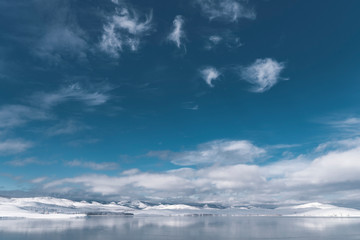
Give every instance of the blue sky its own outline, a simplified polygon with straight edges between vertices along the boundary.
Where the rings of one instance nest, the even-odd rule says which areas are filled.
[[[130,199],[142,199],[156,201],[246,203],[273,203],[280,204],[313,200],[359,206],[360,186],[359,90],[360,34],[358,9],[360,5],[359,1],[272,1],[208,0],[170,1],[156,0],[140,1],[104,0],[98,1],[21,0],[17,1],[0,1],[0,152],[0,195],[55,195],[69,198]]]

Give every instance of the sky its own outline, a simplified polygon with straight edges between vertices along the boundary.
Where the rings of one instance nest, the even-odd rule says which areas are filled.
[[[355,0],[304,1],[298,0],[171,0],[20,0],[14,1],[0,0],[0,196],[57,196],[74,199],[127,200],[144,200],[158,202],[207,202],[227,204],[288,204],[313,201],[360,207],[360,63],[360,2]]]

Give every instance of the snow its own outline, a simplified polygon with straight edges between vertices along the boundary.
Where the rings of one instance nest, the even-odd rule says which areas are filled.
[[[0,218],[21,218],[44,219],[61,219],[72,218],[85,217],[87,212],[111,212],[116,213],[129,211],[133,210],[125,206],[117,205],[113,203],[107,204],[103,204],[95,202],[88,203],[84,201],[78,202],[66,199],[53,198],[49,197],[35,197],[33,198],[0,198]]]
[[[198,208],[183,204],[176,204],[172,205],[168,204],[162,205],[164,204],[159,204],[161,205],[153,206],[149,206],[144,208],[144,210],[197,210],[200,208]]]
[[[283,215],[290,216],[314,217],[360,217],[360,211],[356,209],[347,208],[339,207],[333,205],[320,203],[318,202],[311,202],[313,203],[308,203],[300,205],[298,205],[286,208],[278,208],[280,209],[289,211],[289,213]]]
[[[299,213],[291,215],[292,216],[300,216],[319,217],[360,217],[360,211],[355,209],[345,208],[343,208],[334,206],[332,207],[331,207],[319,209],[307,211],[303,213]]]
[[[132,214],[136,216],[208,216],[212,215],[221,216],[276,216],[299,217],[360,217],[360,211],[356,209],[338,207],[333,205],[316,202],[299,205],[282,207],[271,209],[251,207],[238,207],[216,208],[209,208],[207,205],[196,207],[185,204],[147,204],[141,201],[121,202],[113,202],[105,204],[97,202],[75,201],[64,199],[48,197],[20,198],[0,198],[0,218],[20,218],[43,219],[57,219],[82,218],[88,215],[113,215]]]

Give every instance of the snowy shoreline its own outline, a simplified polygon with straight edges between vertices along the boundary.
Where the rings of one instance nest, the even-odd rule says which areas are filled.
[[[0,219],[18,218],[33,219],[58,219],[81,218],[88,216],[243,216],[254,217],[258,216],[281,217],[323,217],[346,218],[360,217],[360,210],[349,208],[338,207],[330,204],[314,203],[309,203],[300,205],[281,207],[271,209],[248,206],[249,207],[209,207],[208,205],[198,206],[192,206],[184,204],[150,204],[139,201],[123,202],[113,202],[105,204],[97,202],[75,201],[49,197],[21,198],[0,198]]]

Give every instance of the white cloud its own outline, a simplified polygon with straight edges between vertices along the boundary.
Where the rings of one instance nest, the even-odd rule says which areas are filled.
[[[148,33],[152,28],[152,12],[148,15],[146,15],[144,21],[140,19],[137,12],[133,9],[125,7],[121,7],[116,9],[116,13],[111,17],[109,18],[108,22],[104,25],[102,38],[100,44],[100,49],[105,52],[114,57],[119,57],[119,53],[123,51],[125,46],[132,51],[136,51],[141,43],[141,37]]]
[[[353,128],[359,128],[360,126],[360,118],[354,117],[350,117],[348,118],[347,118],[340,120],[327,121],[326,124],[330,125],[335,128],[339,128],[343,130],[353,130]]]
[[[167,39],[170,41],[174,42],[178,48],[180,48],[182,44],[182,39],[186,38],[185,37],[185,33],[183,29],[184,22],[184,18],[180,15],[176,16],[173,22],[173,28],[171,32],[168,36]]]
[[[209,39],[206,39],[205,46],[204,46],[206,50],[210,50],[215,48],[218,46],[224,46],[230,49],[232,49],[240,47],[243,45],[241,42],[239,37],[230,31],[226,30],[221,33],[216,33],[220,35],[212,35],[207,38]]]
[[[360,118],[350,117],[352,118],[348,118],[342,121],[338,121],[334,123],[337,124],[341,126],[354,125],[360,125]]]
[[[238,163],[251,162],[255,159],[265,154],[265,150],[254,145],[250,142],[245,140],[236,141],[216,140],[199,145],[196,150],[192,151],[174,152],[167,151],[149,152],[148,155],[151,156],[158,156],[158,157],[171,160],[172,163],[179,165],[192,165],[205,164],[210,165],[215,163],[220,164],[231,164]]]
[[[204,80],[210,87],[214,87],[213,82],[215,80],[219,77],[221,73],[216,69],[213,67],[208,67],[201,69],[200,72]]]
[[[68,121],[61,122],[59,123],[47,130],[47,134],[51,136],[62,135],[71,134],[87,129],[89,129],[90,128],[76,121],[72,120],[68,120]]]
[[[209,37],[209,41],[210,41],[214,44],[216,45],[217,44],[221,42],[222,41],[222,37],[215,35],[213,35]]]
[[[75,160],[67,162],[64,164],[71,167],[78,167],[89,168],[95,170],[113,170],[118,168],[118,164],[113,162],[100,162],[102,163],[97,162],[83,161],[78,160]]]
[[[34,157],[28,157],[30,158],[19,159],[15,159],[10,161],[4,162],[8,165],[14,166],[17,167],[21,167],[29,165],[48,165],[53,163],[55,162],[51,162],[41,161]]]
[[[236,164],[238,165],[223,166],[219,167],[217,166],[209,168],[202,169],[197,172],[198,178],[197,182],[201,184],[205,184],[206,182],[207,187],[214,187],[218,189],[224,190],[231,189],[246,189],[258,186],[265,183],[265,178],[260,175],[260,169],[258,166],[254,165]]]
[[[192,110],[194,111],[199,110],[199,105],[191,101],[190,102],[186,102],[182,103],[182,107],[183,109]]]
[[[32,120],[44,120],[49,118],[49,115],[45,112],[43,110],[32,107],[25,106],[21,105],[5,105],[1,107],[0,108],[0,128],[6,128],[19,126],[24,124]]]
[[[331,150],[341,150],[343,151],[348,150],[357,146],[360,146],[360,137],[356,137],[354,138],[350,138],[346,139],[329,141],[324,143],[319,144],[315,150],[317,152],[323,152]]]
[[[210,50],[217,46],[217,45],[223,41],[223,38],[221,36],[215,35],[211,35],[207,40],[206,44],[205,45],[205,49]]]
[[[62,191],[65,185],[69,190],[82,189],[89,194],[100,194],[107,196],[147,199],[168,200],[184,202],[184,201],[232,203],[278,203],[302,201],[306,200],[317,201],[325,199],[327,201],[352,200],[353,195],[351,190],[357,190],[360,182],[360,143],[355,138],[351,149],[340,149],[325,153],[313,158],[312,154],[300,156],[294,159],[280,161],[257,165],[252,163],[233,161],[240,154],[234,153],[228,153],[228,151],[244,151],[253,154],[249,149],[255,148],[246,141],[211,142],[199,147],[199,151],[187,151],[176,153],[163,152],[163,157],[170,156],[185,163],[197,164],[207,160],[217,158],[225,159],[231,158],[229,164],[223,165],[216,161],[208,162],[210,166],[191,168],[182,168],[159,172],[143,172],[136,169],[125,171],[116,176],[93,174],[61,179],[43,184],[45,191]],[[346,141],[352,142],[352,138]]]
[[[344,119],[338,120],[325,121],[325,125],[326,124],[330,126],[334,129],[338,131],[337,134],[345,135],[350,136],[359,136],[360,132],[360,118],[356,117],[349,117]]]
[[[103,175],[94,174],[62,179],[50,182],[44,185],[44,189],[56,192],[58,188],[61,190],[63,186],[67,186],[71,189],[77,189],[77,186],[89,193],[95,194],[119,196],[130,198],[141,197],[139,198],[171,199],[188,200],[192,198],[200,200],[209,201],[220,200],[220,202],[226,202],[228,196],[234,196],[255,187],[260,189],[261,185],[265,185],[266,181],[258,175],[258,170],[257,166],[238,165],[240,166],[229,166],[225,169],[219,171],[207,169],[200,172],[191,170],[187,176],[179,176],[178,172],[152,173],[145,173],[141,172],[134,175],[114,177]],[[200,173],[204,177],[197,177]],[[248,193],[242,198],[245,198],[250,194]]]
[[[36,184],[38,184],[43,182],[49,178],[46,177],[41,177],[33,179],[29,182]]]
[[[83,103],[88,106],[96,106],[104,104],[111,98],[107,93],[109,89],[106,87],[99,87],[95,90],[91,90],[81,87],[79,83],[75,83],[56,91],[47,93],[41,92],[36,93],[27,99],[29,106],[16,104],[8,105],[4,105],[0,107],[0,128],[4,128],[17,127],[25,124],[30,121],[41,120],[47,120],[53,118],[50,109],[58,105],[70,101],[78,101]],[[68,132],[72,126],[74,131],[75,123],[73,122],[68,122]]]
[[[53,188],[60,186],[64,184],[80,184],[85,186],[90,192],[99,193],[104,195],[111,194],[117,194],[125,190],[129,191],[128,194],[135,194],[132,189],[143,189],[146,191],[150,191],[154,190],[161,191],[169,191],[173,192],[177,189],[179,190],[183,188],[183,179],[178,177],[164,174],[153,174],[142,173],[134,175],[119,177],[110,177],[106,175],[85,175],[73,178],[68,178],[47,183],[44,186],[45,189]]]
[[[336,183],[348,183],[356,181],[360,181],[360,175],[359,177],[360,167],[360,162],[359,158],[360,154],[360,147],[356,147],[348,150],[342,151],[332,151],[324,155],[314,159],[305,169],[295,172],[289,176],[287,180],[287,184],[291,186],[296,185],[307,185],[305,184],[313,185],[311,184],[320,185]]]
[[[260,167],[253,165],[238,164],[229,166],[204,168],[199,170],[195,170],[187,168],[172,170],[161,173],[149,173],[137,171],[126,172],[118,176],[111,177],[106,175],[93,174],[57,180],[44,184],[44,190],[50,190],[62,189],[63,185],[70,186],[84,186],[88,192],[96,194],[121,196],[124,197],[139,197],[143,198],[146,196],[157,200],[162,199],[194,200],[194,199],[207,201],[220,200],[224,202],[228,201],[227,197],[242,191],[247,191],[253,188],[258,188],[267,181],[260,175]]]
[[[33,146],[34,145],[30,142],[19,139],[7,139],[9,140],[1,141],[0,142],[0,155],[9,155],[18,153],[26,151],[29,148]]]
[[[107,89],[99,89],[95,91],[91,91],[82,87],[77,82],[61,89],[55,92],[49,93],[39,93],[35,94],[32,98],[33,103],[46,109],[50,108],[67,101],[79,101],[89,106],[97,106],[106,103],[111,97],[105,93]]]
[[[208,17],[210,20],[217,19],[232,22],[238,21],[241,18],[252,19],[256,19],[256,14],[254,10],[245,6],[244,1],[230,0],[196,0],[195,2],[199,5],[204,15]]]
[[[251,91],[256,92],[264,92],[268,90],[274,86],[280,79],[280,74],[285,67],[283,63],[278,62],[275,60],[268,58],[263,59],[258,59],[252,64],[249,66],[241,68],[241,74],[242,78],[252,84],[253,84]]]

